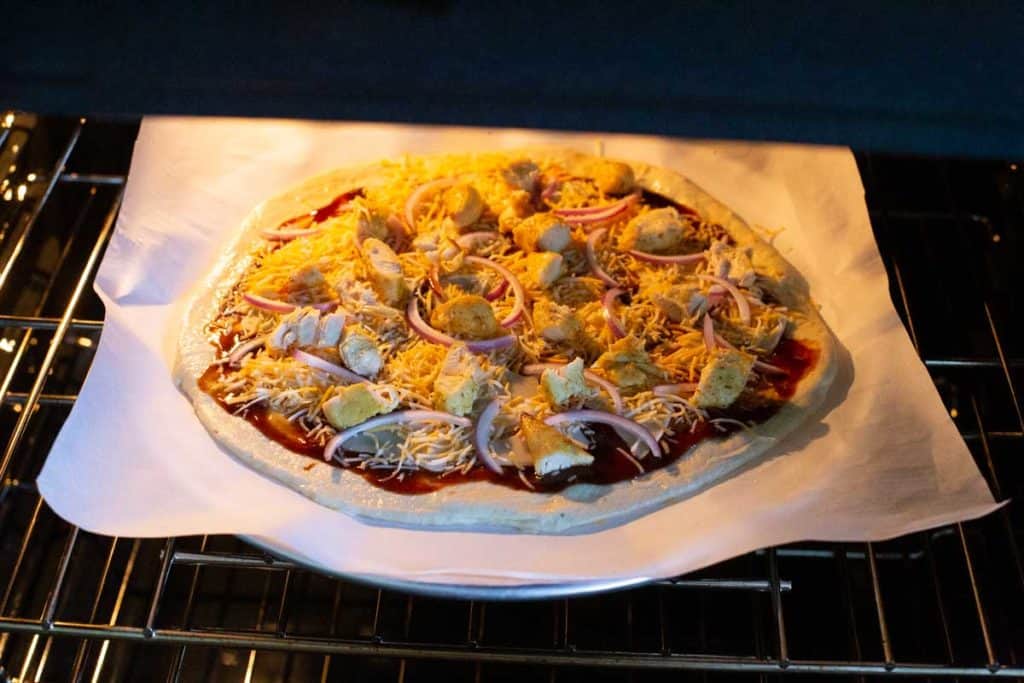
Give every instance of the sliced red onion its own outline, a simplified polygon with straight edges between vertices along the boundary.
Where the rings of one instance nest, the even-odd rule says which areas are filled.
[[[369,430],[392,424],[409,424],[419,422],[435,421],[444,422],[461,427],[469,427],[473,424],[468,418],[457,416],[446,412],[426,410],[404,410],[374,417],[359,424],[344,430],[333,437],[326,445],[323,452],[325,461],[331,461],[335,451],[348,439]]]
[[[615,384],[604,378],[589,370],[584,370],[583,373],[585,379],[601,387],[609,396],[613,404],[616,413],[621,413],[623,410],[623,403],[621,395],[618,388]],[[557,363],[536,363],[525,365],[521,370],[522,374],[530,376],[534,376],[542,374],[544,370],[555,370],[563,368],[567,364]]]
[[[710,352],[716,348],[716,338],[713,321],[710,314],[706,312],[704,315],[703,328],[703,338],[706,349]]]
[[[589,234],[586,243],[586,255],[588,263],[593,274],[604,283],[612,287],[620,287],[619,283],[606,272],[601,266],[597,258],[596,249],[597,243],[607,232],[607,228],[601,228]]]
[[[615,302],[618,297],[625,293],[625,290],[617,287],[608,290],[602,299],[603,311],[606,322],[614,337],[618,339],[626,336],[626,331],[621,321],[615,311]]]
[[[368,382],[367,379],[339,365],[330,362],[312,354],[297,349],[292,352],[293,358],[315,369],[322,371],[351,383],[361,383]]]
[[[405,204],[404,209],[404,217],[409,229],[415,230],[416,225],[415,212],[419,205],[428,194],[455,184],[456,179],[452,178],[441,178],[422,184],[410,195]]]
[[[617,217],[628,210],[639,198],[639,193],[633,193],[614,203],[599,207],[590,207],[566,209],[556,209],[552,212],[557,216],[575,224],[590,224],[604,222]]]
[[[664,384],[653,387],[652,391],[655,395],[662,396],[679,396],[685,394],[692,394],[697,388],[697,383],[678,383],[676,384]]]
[[[338,302],[334,301],[329,302],[318,302],[310,304],[311,307],[319,311],[324,312],[328,312],[333,310],[338,306]]]
[[[497,474],[502,474],[502,467],[493,458],[490,447],[490,436],[493,423],[501,407],[501,400],[496,398],[483,410],[478,419],[474,434],[474,440],[478,458],[483,465]]]
[[[476,231],[463,234],[457,237],[455,240],[459,247],[465,250],[471,248],[480,242],[498,239],[502,236],[498,232],[486,231]]]
[[[668,265],[685,265],[697,263],[704,260],[706,256],[705,252],[700,252],[692,254],[672,255],[661,255],[635,250],[629,250],[626,252],[639,260],[657,264]]]
[[[751,312],[750,305],[743,293],[731,282],[727,279],[709,275],[704,274],[697,276],[701,279],[712,282],[721,286],[732,295],[737,304],[741,320],[745,323],[749,323],[751,319]]]
[[[231,365],[237,366],[246,355],[264,345],[267,337],[264,335],[240,344],[235,347],[228,355],[228,360]]]
[[[635,436],[646,445],[654,457],[661,457],[662,452],[657,440],[649,430],[633,420],[603,411],[593,410],[575,410],[553,415],[545,419],[545,423],[551,426],[558,426],[563,424],[581,422],[603,423],[622,430]]]
[[[416,297],[411,297],[407,309],[407,316],[410,327],[421,336],[431,342],[446,346],[450,346],[461,341],[433,328],[424,321],[420,314]],[[463,341],[469,351],[476,353],[485,353],[506,348],[514,344],[516,338],[512,335],[507,335],[500,337],[478,341]]]
[[[516,323],[524,313],[526,296],[523,286],[516,276],[505,267],[491,260],[476,256],[469,255],[464,258],[465,262],[493,269],[504,278],[513,291],[515,302],[513,308],[507,316],[499,322],[502,327],[508,327]],[[499,288],[495,289],[488,293],[488,300],[494,300],[489,297]],[[494,298],[501,295],[502,291]]]
[[[493,301],[496,300],[505,294],[509,287],[509,280],[503,278],[499,283],[484,295],[484,298],[489,301]]]
[[[754,368],[767,373],[789,375],[788,371],[777,366],[755,359],[753,366]],[[718,345],[729,350],[737,351],[738,349],[719,334],[715,334],[714,337]]]
[[[249,293],[243,293],[243,299],[253,306],[260,309],[280,313],[287,313],[295,310],[296,306],[293,304]]]
[[[261,236],[268,240],[284,242],[290,241],[297,238],[313,236],[323,231],[323,227],[314,227],[306,229],[265,229],[261,231]]]

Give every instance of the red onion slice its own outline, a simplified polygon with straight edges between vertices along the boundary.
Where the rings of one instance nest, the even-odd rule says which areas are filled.
[[[704,260],[707,255],[703,252],[691,254],[675,255],[661,255],[635,250],[629,250],[626,252],[639,260],[657,264],[668,265],[685,265],[697,263]]]
[[[501,407],[501,400],[496,398],[483,410],[478,419],[474,434],[474,440],[478,458],[483,465],[496,474],[502,474],[502,467],[492,457],[490,446],[490,436],[493,423]]]
[[[286,242],[297,238],[313,236],[323,231],[323,227],[316,227],[305,229],[265,229],[260,232],[261,236],[272,241]]]
[[[625,290],[620,288],[608,289],[602,300],[603,310],[605,320],[613,336],[617,339],[625,337],[626,333],[624,326],[615,311],[615,302],[618,297],[625,293]]]
[[[611,287],[620,287],[619,283],[606,272],[601,266],[597,258],[596,249],[597,243],[607,232],[607,228],[601,228],[589,234],[586,243],[586,257],[591,270],[594,275],[603,282]]]
[[[710,313],[705,313],[703,323],[703,339],[707,351],[712,352],[716,347],[716,336],[712,319]]]
[[[259,309],[279,313],[287,313],[296,309],[296,305],[285,302],[249,293],[243,293],[243,299],[253,306]]]
[[[526,297],[524,287],[516,276],[505,267],[491,260],[471,255],[467,255],[464,260],[468,263],[493,269],[504,278],[513,291],[515,302],[513,308],[507,316],[499,322],[502,327],[508,327],[516,323],[524,313]],[[495,289],[488,293],[488,300],[494,300],[490,297],[499,288]],[[497,299],[503,291],[492,298]]]
[[[416,224],[416,219],[415,212],[419,205],[428,194],[455,184],[456,179],[452,178],[441,178],[422,184],[410,195],[405,204],[404,209],[404,215],[407,226],[412,230],[415,230]]]
[[[608,380],[589,370],[584,370],[583,373],[585,379],[601,387],[609,396],[612,401],[615,412],[619,414],[623,411],[623,403],[622,398],[617,386]],[[521,370],[522,374],[529,376],[536,376],[542,374],[544,370],[555,370],[563,368],[567,364],[557,363],[536,363],[525,365]]]
[[[603,222],[619,216],[630,208],[640,197],[639,193],[633,193],[611,204],[599,207],[592,207],[557,209],[553,211],[555,215],[570,222],[578,224],[590,224]]]
[[[292,352],[292,357],[301,362],[313,368],[344,380],[351,383],[364,383],[369,381],[367,379],[339,365],[334,364],[315,355],[297,349]]]
[[[749,302],[744,295],[733,283],[726,279],[710,275],[703,274],[698,276],[702,280],[713,282],[721,286],[731,294],[737,305],[741,320],[748,325],[751,318],[751,311]]]
[[[348,439],[361,433],[383,426],[394,424],[409,424],[419,422],[435,421],[444,422],[461,427],[469,427],[473,424],[468,418],[460,417],[447,412],[426,410],[404,410],[374,417],[364,422],[344,430],[333,437],[326,445],[323,452],[324,460],[329,462],[338,448]]]
[[[416,297],[411,297],[407,309],[407,318],[411,328],[425,339],[431,342],[446,346],[450,346],[461,341],[429,326],[422,318],[420,314]],[[512,335],[506,335],[501,337],[485,340],[460,342],[465,344],[468,350],[475,353],[485,353],[506,348],[514,344],[516,338]]]
[[[429,287],[442,302],[447,299],[440,281],[439,272],[437,266],[435,265],[430,268],[427,278],[427,283]]]
[[[237,366],[246,355],[264,345],[267,337],[264,335],[240,344],[235,347],[228,355],[228,360],[231,365]]]
[[[661,457],[662,451],[656,439],[647,428],[630,419],[603,411],[591,410],[575,410],[553,415],[545,419],[545,423],[551,426],[557,426],[569,423],[586,422],[603,423],[622,430],[635,436],[645,444],[654,457]]]
[[[658,385],[652,388],[652,392],[656,395],[661,396],[679,396],[685,394],[692,394],[697,388],[697,383],[678,383],[676,384],[666,384]]]

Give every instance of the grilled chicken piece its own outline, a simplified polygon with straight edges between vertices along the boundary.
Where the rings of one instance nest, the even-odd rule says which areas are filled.
[[[499,227],[502,231],[507,232],[513,231],[515,227],[525,218],[533,212],[532,201],[532,197],[530,193],[524,190],[510,192],[503,204],[504,208],[500,212],[498,220]]]
[[[346,320],[346,315],[342,312],[334,312],[321,316],[318,325],[318,332],[316,346],[324,348],[335,347],[341,338]]]
[[[545,396],[554,407],[562,407],[575,399],[586,399],[596,396],[596,391],[586,384],[584,374],[584,363],[582,358],[575,358],[574,360],[561,368],[544,370],[541,376],[540,385]]]
[[[435,327],[441,329],[458,338],[479,339],[488,339],[497,336],[501,330],[490,303],[481,296],[468,294],[454,297],[436,307],[431,314],[431,324]]]
[[[545,299],[539,299],[533,307],[533,321],[536,332],[546,340],[556,342],[570,341],[577,338],[584,333],[580,320],[570,307],[561,305],[551,300]]]
[[[720,240],[712,243],[708,250],[707,264],[709,273],[724,278],[729,278],[742,287],[749,288],[754,285],[757,277],[750,258],[749,249],[731,246],[724,241]]]
[[[535,163],[527,159],[514,161],[502,171],[502,176],[508,184],[528,193],[534,192],[540,180],[540,169]]]
[[[326,282],[322,273],[316,265],[305,265],[294,272],[290,277],[285,289],[290,292],[298,292],[303,291],[318,290],[326,286]]]
[[[535,473],[541,477],[575,466],[587,466],[593,463],[594,457],[590,454],[577,446],[556,429],[529,415],[523,415],[520,420],[520,428],[527,450],[532,457]]]
[[[460,229],[471,225],[479,219],[484,209],[484,203],[478,191],[470,185],[465,183],[459,183],[447,190],[444,196],[445,211],[452,224],[455,228]]]
[[[571,242],[571,229],[551,213],[537,213],[525,219],[513,228],[513,238],[516,244],[525,252],[543,251],[562,252]]]
[[[376,415],[391,412],[397,405],[397,398],[388,399],[375,392],[367,385],[363,383],[358,383],[336,389],[336,394],[323,403],[322,409],[326,419],[334,427],[340,430],[359,424]]]
[[[784,315],[772,312],[766,315],[760,327],[755,330],[750,345],[752,349],[766,355],[772,354],[784,336],[789,324],[788,318]]]
[[[355,224],[355,232],[356,238],[359,244],[370,238],[375,238],[379,240],[384,240],[389,236],[390,232],[385,217],[367,210],[363,210],[358,213]]]
[[[665,372],[653,363],[643,347],[643,341],[631,335],[614,342],[595,362],[594,367],[600,370],[624,392],[635,392],[647,389],[654,385],[665,381]]]
[[[542,289],[547,289],[563,274],[564,262],[562,255],[554,252],[536,252],[527,256],[524,260],[527,279]]]
[[[741,352],[728,349],[717,349],[713,358],[702,370],[698,386],[692,400],[694,405],[700,408],[725,408],[732,404],[740,395],[749,379],[754,360],[753,356]]]
[[[373,379],[383,367],[384,361],[375,341],[371,336],[355,328],[345,334],[345,338],[338,347],[339,353],[345,365],[356,374]]]
[[[599,189],[606,194],[618,195],[625,194],[633,190],[636,185],[634,173],[630,165],[620,162],[603,159],[595,159],[586,164],[583,172],[585,176],[592,178]]]
[[[620,249],[632,249],[653,253],[664,253],[678,250],[685,240],[687,228],[676,210],[672,206],[653,210],[635,217],[630,221],[620,235],[618,244]]]
[[[305,347],[316,345],[319,334],[320,311],[310,307],[298,308],[282,317],[277,326],[268,338],[266,343],[269,349],[284,351],[296,346]]]
[[[433,384],[434,394],[434,403],[436,408],[463,417],[471,412],[482,385],[484,375],[477,358],[463,345],[459,344],[450,348],[442,364],[440,371]]]
[[[409,292],[398,257],[388,245],[379,239],[375,238],[368,238],[362,242],[362,253],[367,265],[371,281],[378,294],[386,304],[397,307],[403,303]]]

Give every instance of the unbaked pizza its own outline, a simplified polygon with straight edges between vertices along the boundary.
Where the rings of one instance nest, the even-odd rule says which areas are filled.
[[[326,173],[256,207],[211,277],[201,285],[185,319],[175,374],[204,425],[226,450],[252,467],[321,503],[369,521],[428,528],[457,528],[549,533],[579,532],[623,522],[691,495],[761,456],[819,406],[835,373],[834,343],[798,273],[736,214],[673,171],[549,148],[510,152],[414,157]]]

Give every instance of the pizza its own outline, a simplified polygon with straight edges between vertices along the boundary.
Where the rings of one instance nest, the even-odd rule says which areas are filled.
[[[674,171],[551,147],[489,153],[409,157],[325,173],[253,209],[210,277],[199,285],[182,326],[175,377],[203,424],[224,450],[258,471],[324,505],[373,523],[429,528],[575,534],[625,522],[694,494],[755,461],[819,407],[835,374],[835,341],[813,304],[805,280],[733,211]]]

